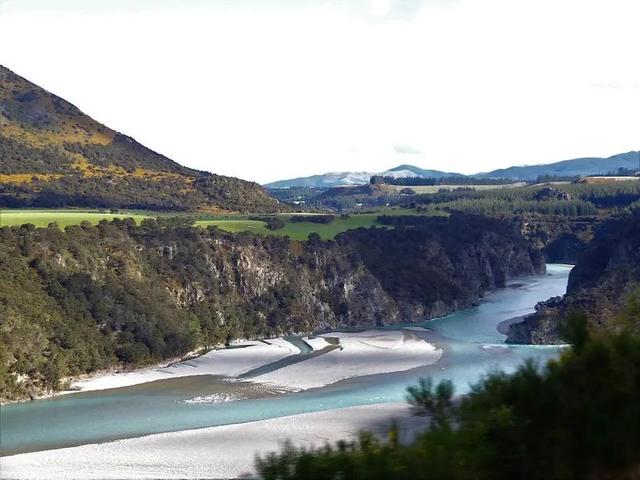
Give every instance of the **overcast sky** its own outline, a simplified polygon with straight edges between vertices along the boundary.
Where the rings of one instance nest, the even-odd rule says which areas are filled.
[[[188,166],[263,182],[330,171],[380,171],[405,162],[425,168],[472,173],[517,164],[543,163],[582,156],[605,156],[640,148],[640,2],[636,0],[356,0],[345,1],[295,0],[102,0],[0,0],[0,63],[70,101],[97,120]]]

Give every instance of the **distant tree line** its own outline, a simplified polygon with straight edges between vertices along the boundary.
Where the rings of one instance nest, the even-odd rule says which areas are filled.
[[[446,185],[502,185],[514,183],[516,180],[509,178],[486,178],[466,176],[432,177],[404,177],[382,176],[375,176],[371,178],[371,184],[384,184],[402,186],[423,186]]]
[[[325,215],[320,214],[316,215],[293,215],[288,219],[292,223],[300,223],[307,222],[319,224],[328,224],[332,223],[335,219],[335,215]]]
[[[443,191],[433,194],[424,194],[413,196],[409,201],[405,200],[404,205],[410,207],[429,206],[443,210],[485,214],[508,213],[536,213],[572,216],[593,215],[597,209],[610,208],[626,208],[634,202],[640,200],[640,182],[629,181],[604,184],[571,184],[555,186],[560,193],[564,192],[566,199],[551,198],[539,198],[539,192],[545,187],[535,186],[482,190],[463,190]]]

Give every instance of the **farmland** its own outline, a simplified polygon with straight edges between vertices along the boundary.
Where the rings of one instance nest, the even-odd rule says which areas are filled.
[[[318,233],[322,239],[327,240],[333,239],[336,235],[348,230],[377,226],[376,219],[378,215],[391,212],[395,215],[417,215],[416,210],[393,210],[357,214],[341,217],[337,215],[333,222],[325,224],[310,222],[290,222],[291,213],[279,215],[286,225],[282,228],[277,230],[268,230],[264,222],[253,217],[243,216],[195,216],[195,225],[200,227],[215,226],[225,231],[234,233],[241,232],[249,232],[267,235],[288,236],[292,239],[305,241],[312,232]],[[129,211],[118,213],[112,213],[96,210],[77,210],[73,209],[57,210],[2,209],[0,213],[0,227],[7,226],[14,226],[29,223],[37,227],[45,227],[54,222],[60,229],[86,221],[95,224],[104,219],[109,220],[116,218],[133,218],[138,224],[145,218],[169,215],[164,213]],[[431,214],[443,214],[435,211]]]
[[[75,225],[85,221],[95,224],[104,219],[109,220],[116,218],[124,218],[131,217],[138,223],[143,219],[151,215],[137,212],[112,213],[96,210],[79,210],[73,209],[51,210],[44,209],[40,210],[24,209],[0,209],[0,227],[7,226],[14,226],[29,223],[37,227],[47,227],[50,223],[55,223],[61,228],[71,225]]]

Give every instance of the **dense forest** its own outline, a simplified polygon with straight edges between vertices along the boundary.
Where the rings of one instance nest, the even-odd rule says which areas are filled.
[[[398,442],[398,430],[392,428],[386,442],[364,432],[356,441],[345,441],[312,449],[297,448],[289,444],[280,452],[257,458],[257,469],[264,480],[412,479],[571,479],[636,479],[640,465],[640,338],[637,331],[623,330],[616,334],[590,335],[583,315],[575,314],[568,321],[566,336],[573,346],[559,358],[543,366],[526,363],[513,374],[491,373],[474,385],[468,395],[454,399],[454,390],[450,381],[434,385],[428,378],[408,390],[408,399],[416,415],[425,415],[431,418],[428,429],[407,445]],[[629,298],[630,306],[623,320],[627,323],[638,322],[640,297]]]
[[[600,184],[566,184],[549,186],[539,185],[525,187],[484,190],[462,189],[450,191],[443,191],[433,194],[418,195],[407,202],[415,205],[432,206],[444,209],[463,211],[490,212],[536,212],[546,214],[555,213],[567,215],[591,215],[596,209],[617,208],[625,208],[640,199],[640,181],[629,181]]]
[[[386,183],[380,183],[355,187],[336,187],[306,198],[306,205],[310,207],[334,209],[340,211],[356,211],[362,208],[390,207],[423,208],[493,215],[509,213],[537,213],[547,215],[577,216],[592,215],[601,210],[606,210],[629,207],[635,202],[640,202],[640,181],[629,180],[624,182],[541,184],[513,187],[478,189],[470,185],[447,186],[443,185],[435,193],[418,193],[409,186],[402,189]],[[488,179],[487,184],[500,181]],[[281,196],[284,201],[288,201],[286,196]]]
[[[544,258],[511,223],[477,216],[455,215],[448,218],[430,218],[424,225],[388,230],[379,228],[352,230],[327,243],[312,234],[306,243],[280,237],[225,233],[214,227],[195,229],[187,218],[146,219],[138,227],[131,219],[104,221],[94,227],[88,223],[64,228],[5,227],[0,229],[0,398],[18,398],[61,387],[65,377],[120,365],[138,365],[181,355],[193,349],[224,344],[235,338],[256,338],[348,326],[420,321],[473,305],[490,289],[504,286],[507,278],[544,272]]]
[[[283,208],[257,184],[230,177],[221,176],[189,169],[143,146],[131,138],[105,127],[79,111],[76,107],[0,66],[0,207],[35,207],[46,208],[75,207],[122,208],[181,211],[214,210],[272,212]]]
[[[507,178],[482,178],[470,176],[459,176],[425,177],[420,176],[408,177],[380,176],[372,176],[370,182],[373,183],[381,183],[390,185],[405,186],[424,186],[447,185],[505,185],[514,183],[514,180]]]

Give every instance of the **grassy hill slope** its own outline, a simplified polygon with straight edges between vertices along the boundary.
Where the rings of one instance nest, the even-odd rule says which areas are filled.
[[[60,97],[48,92],[0,65],[0,207],[105,207],[192,211],[196,210],[275,211],[278,203],[257,184],[230,177],[221,176],[185,168],[172,160],[143,146],[131,138],[100,124]]]

